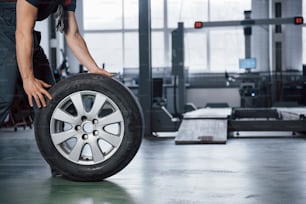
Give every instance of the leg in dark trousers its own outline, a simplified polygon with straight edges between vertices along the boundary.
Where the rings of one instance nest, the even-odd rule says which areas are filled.
[[[17,70],[17,66],[15,52],[11,52],[7,51],[6,53],[9,58],[8,58],[1,60],[0,65],[0,126],[7,116],[14,96],[16,80],[18,71]]]
[[[15,3],[10,3],[6,1],[0,1],[0,126],[8,114],[14,95],[15,91],[15,87],[16,79],[18,71],[16,59],[15,36],[15,18],[16,14]]]

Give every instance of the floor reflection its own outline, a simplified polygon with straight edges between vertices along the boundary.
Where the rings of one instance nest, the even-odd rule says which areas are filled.
[[[27,178],[15,180],[10,179],[1,183],[0,191],[1,191],[0,203],[7,204],[29,203],[34,204],[83,204],[106,204],[110,203],[115,204],[135,204],[136,202],[124,187],[112,182],[107,181],[99,182],[74,182],[60,177],[58,178],[51,178],[47,180],[33,180],[29,181]]]
[[[61,178],[55,178],[48,181],[50,185],[50,193],[42,203],[50,203],[51,200],[55,204],[61,203],[70,204],[84,204],[107,203],[116,203],[134,204],[135,202],[130,194],[126,190],[125,188],[115,183],[109,181],[97,182],[77,182],[69,181],[65,179]]]

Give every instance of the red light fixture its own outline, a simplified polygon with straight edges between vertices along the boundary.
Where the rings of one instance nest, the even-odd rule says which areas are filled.
[[[294,23],[297,25],[303,24],[304,22],[303,17],[298,16],[300,17],[295,17],[294,19]]]
[[[199,21],[196,21],[194,24],[194,28],[199,29],[203,27],[204,23]]]

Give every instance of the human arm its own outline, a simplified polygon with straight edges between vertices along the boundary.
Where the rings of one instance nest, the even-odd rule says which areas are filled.
[[[50,87],[50,85],[34,77],[33,70],[33,31],[35,23],[38,10],[36,7],[30,4],[25,0],[18,0],[16,6],[16,35],[15,33],[16,41],[16,53],[19,70],[22,78],[23,83],[23,87],[28,97],[29,105],[33,108],[33,97],[39,109],[42,106],[46,107],[45,95],[49,100],[53,99],[46,89]]]
[[[65,38],[66,36],[68,46],[69,46],[74,54],[78,59],[89,71],[89,72],[99,74],[105,75],[110,77],[112,74],[100,68],[96,63],[92,57],[88,49],[85,41],[79,32],[79,30],[76,19],[75,14],[73,11],[67,11],[68,19],[67,27],[65,29]]]

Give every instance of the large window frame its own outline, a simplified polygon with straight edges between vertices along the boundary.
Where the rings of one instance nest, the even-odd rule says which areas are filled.
[[[214,64],[213,54],[214,44],[211,40],[213,39],[210,33],[219,32],[212,29],[201,31],[203,38],[199,44],[192,42],[192,36],[199,36],[201,34],[193,28],[193,22],[197,20],[207,21],[222,20],[230,20],[222,17],[215,19],[216,14],[220,6],[218,1],[206,0],[151,0],[152,46],[152,67],[171,67],[171,33],[177,26],[176,22],[184,21],[185,31],[185,45],[186,51],[185,64],[189,69],[190,72],[224,72],[225,70],[218,69]],[[92,0],[83,2],[84,22],[84,33],[85,39],[95,34],[105,36],[113,34],[122,38],[113,43],[120,43],[121,46],[113,45],[119,47],[117,51],[119,59],[113,62],[115,58],[111,58],[101,59],[102,53],[93,57],[98,59],[98,64],[106,63],[106,67],[111,70],[117,72],[123,72],[122,68],[135,68],[139,67],[138,15],[138,0],[122,0],[115,3],[111,0]],[[102,17],[113,11],[107,11],[114,8],[116,4],[118,8],[115,13],[115,19],[111,20],[114,24],[102,25],[95,27],[87,23],[87,16],[91,17],[90,21],[98,20],[92,17],[92,13],[85,13],[89,10],[88,5],[96,5],[93,1],[100,1],[101,6],[103,6],[102,2],[107,3],[105,10],[105,14],[101,13]],[[230,66],[223,65],[230,71],[239,71],[238,66],[238,59],[236,65]],[[197,50],[193,50],[195,46],[199,49],[199,45],[203,45],[200,56],[196,56]],[[228,28],[228,30],[235,32],[237,31],[243,33],[243,29],[241,28]],[[234,16],[235,19],[243,19],[243,10],[238,16]],[[188,12],[198,13],[197,17],[191,16]],[[181,3],[176,7],[172,9],[171,5],[175,5],[175,3]],[[110,20],[108,15],[100,21],[103,23],[105,18]],[[229,2],[238,1],[240,0],[225,0]],[[109,48],[102,45],[102,49],[109,49]],[[241,39],[240,42],[243,44],[245,40]],[[243,49],[238,53],[244,53]],[[110,48],[113,52],[115,48]],[[178,19],[172,19],[173,16]],[[134,43],[130,42],[132,38]],[[237,59],[241,56],[235,56]],[[232,3],[232,7],[236,6]],[[89,47],[91,50],[91,43]]]

